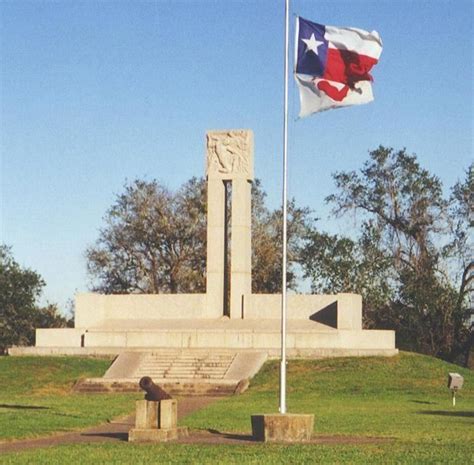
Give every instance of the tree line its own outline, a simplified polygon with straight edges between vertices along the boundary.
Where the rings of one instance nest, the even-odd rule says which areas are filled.
[[[356,227],[350,236],[330,234],[320,230],[311,208],[298,206],[291,199],[288,210],[288,287],[297,290],[301,275],[310,282],[312,293],[354,292],[363,295],[363,315],[365,328],[395,329],[399,348],[421,352],[465,364],[468,360],[473,341],[472,298],[474,267],[469,231],[473,224],[474,169],[472,164],[461,180],[445,196],[441,180],[419,165],[416,155],[381,146],[369,153],[369,157],[359,171],[343,171],[334,174],[335,192],[326,199],[335,217],[354,216]],[[85,251],[92,291],[106,293],[182,293],[205,292],[206,260],[206,184],[203,178],[192,178],[174,193],[157,181],[138,179],[127,183],[106,213],[96,242]],[[257,180],[252,187],[252,292],[257,293],[276,293],[281,291],[281,262],[282,210],[269,210],[261,183]]]
[[[472,301],[474,266],[469,232],[473,225],[474,165],[470,166],[463,179],[454,185],[448,198],[444,198],[441,180],[420,166],[415,155],[382,146],[372,152],[360,171],[340,172],[335,174],[336,193],[325,199],[333,205],[333,213],[338,216],[356,213],[360,215],[358,235],[355,239],[330,235],[314,230],[304,248],[303,265],[306,275],[312,279],[313,291],[322,292],[352,291],[363,295],[364,324],[368,328],[396,329],[398,347],[424,353],[467,365],[473,342]]]
[[[73,321],[62,316],[56,304],[47,304],[43,306],[37,304],[46,283],[37,272],[21,266],[14,258],[10,247],[3,244],[0,248],[0,355],[5,352],[7,348],[13,345],[34,345],[35,328],[65,327],[73,325]]]
[[[452,360],[466,360],[472,346],[472,329],[469,325],[472,313],[470,297],[474,267],[470,253],[468,230],[472,223],[473,166],[452,189],[449,198],[445,198],[440,180],[420,166],[415,155],[381,146],[372,152],[360,171],[334,173],[336,191],[325,200],[332,205],[335,217],[358,214],[356,234],[349,236],[332,235],[319,229],[310,209],[290,202],[288,226],[288,286],[295,290],[298,284],[298,267],[311,283],[313,293],[356,292],[363,296],[364,327],[396,330],[398,346]],[[85,252],[94,291],[109,293],[205,292],[206,218],[206,185],[203,179],[193,178],[174,194],[156,181],[137,180],[127,184],[105,216],[98,241]],[[252,186],[252,289],[254,293],[275,293],[281,290],[281,240],[282,210],[269,210],[265,203],[265,193],[258,181]]]

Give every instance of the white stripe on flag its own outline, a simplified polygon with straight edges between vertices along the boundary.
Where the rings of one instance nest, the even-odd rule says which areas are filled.
[[[326,29],[325,36],[329,43],[329,47],[356,52],[361,55],[372,57],[378,60],[382,51],[382,42],[380,36],[376,31],[368,32],[361,29],[353,28],[340,28],[332,26],[325,26]]]

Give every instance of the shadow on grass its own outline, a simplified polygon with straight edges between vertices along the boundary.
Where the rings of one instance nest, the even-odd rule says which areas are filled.
[[[415,403],[421,404],[432,405],[436,404],[437,402],[426,401],[418,400],[410,400],[410,402]]]
[[[432,411],[421,411],[417,412],[418,414],[429,415],[447,416],[464,417],[474,417],[474,411],[454,411],[438,410],[434,410]]]
[[[0,404],[0,408],[11,409],[26,409],[39,410],[50,409],[50,407],[40,406],[30,405],[10,404]]]
[[[115,439],[115,440],[127,442],[128,440],[128,432],[92,432],[90,433],[82,433],[81,436],[84,437],[91,437],[104,438]]]
[[[52,415],[60,417],[65,417],[69,418],[80,419],[84,417],[81,415],[75,415],[67,413],[57,412],[52,412]]]
[[[256,442],[259,442],[251,435],[246,434],[224,433],[214,429],[207,429],[206,431],[212,434],[221,438],[236,440]]]

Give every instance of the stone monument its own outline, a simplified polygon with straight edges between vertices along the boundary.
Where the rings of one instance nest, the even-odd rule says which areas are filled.
[[[207,166],[206,170],[208,189],[207,264],[207,286],[208,304],[230,318],[241,318],[243,309],[243,299],[251,293],[251,183],[253,179],[253,134],[249,131],[213,131],[207,133]],[[225,282],[228,280],[226,270],[229,259],[228,240],[229,234],[227,221],[229,204],[231,221],[230,282]],[[231,186],[231,201],[229,202],[229,190]]]
[[[36,348],[10,348],[10,354],[118,354],[127,351],[151,351],[161,349],[189,350],[196,349],[237,351],[257,350],[272,358],[280,354],[280,328],[281,294],[252,294],[251,286],[251,185],[254,178],[253,167],[254,148],[252,130],[216,130],[207,132],[205,156],[208,191],[207,230],[207,282],[205,294],[107,295],[88,293],[76,295],[75,327],[62,329],[36,329]],[[354,294],[320,295],[289,294],[288,298],[287,353],[289,357],[391,355],[397,354],[394,331],[362,330],[362,297]]]

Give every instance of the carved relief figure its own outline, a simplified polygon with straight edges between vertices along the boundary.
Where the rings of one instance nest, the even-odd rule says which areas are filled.
[[[248,156],[249,136],[246,131],[232,131],[234,132],[214,133],[208,134],[208,171],[217,171],[224,174],[237,173],[249,174],[249,163]]]

